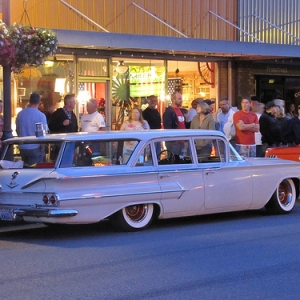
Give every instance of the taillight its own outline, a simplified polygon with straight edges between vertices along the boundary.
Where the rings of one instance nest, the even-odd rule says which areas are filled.
[[[50,203],[53,205],[55,205],[57,202],[57,197],[55,195],[51,195],[49,199]]]
[[[48,195],[44,195],[42,200],[45,205],[49,204],[49,199]]]
[[[51,195],[47,195],[47,194],[43,196],[42,200],[45,206],[46,205],[58,205],[59,199],[58,201],[58,196],[54,194]]]

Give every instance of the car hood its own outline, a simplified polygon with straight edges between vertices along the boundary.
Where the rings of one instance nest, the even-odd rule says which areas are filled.
[[[54,178],[53,170],[49,170],[41,171],[43,170],[23,169],[2,169],[0,172],[0,192],[7,192],[5,191],[14,192],[26,192],[26,190],[30,185],[30,192],[43,192],[45,189],[45,184],[44,179]]]

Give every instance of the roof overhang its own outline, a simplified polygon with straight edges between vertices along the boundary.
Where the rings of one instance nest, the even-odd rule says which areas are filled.
[[[166,57],[177,60],[181,57],[192,60],[201,57],[202,60],[218,61],[223,60],[258,60],[273,59],[296,58],[300,58],[299,46],[290,45],[259,43],[255,43],[221,40],[216,40],[189,38],[142,35],[125,34],[85,31],[63,30],[54,30],[57,34],[59,47],[64,48],[79,49],[83,50],[96,49],[100,51],[114,53],[120,53],[126,56],[137,52],[142,54],[155,55],[158,57]]]

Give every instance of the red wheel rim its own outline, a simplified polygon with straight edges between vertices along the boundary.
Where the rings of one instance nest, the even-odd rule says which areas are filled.
[[[146,215],[147,207],[148,206],[142,205],[135,205],[127,207],[126,208],[126,215],[133,221],[137,222],[143,220]]]

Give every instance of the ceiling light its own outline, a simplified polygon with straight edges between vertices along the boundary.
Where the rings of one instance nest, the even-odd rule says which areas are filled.
[[[53,67],[54,63],[54,61],[45,61],[44,64],[46,68],[50,68]]]
[[[116,71],[121,74],[125,73],[128,69],[128,66],[125,66],[124,61],[119,61],[117,67],[116,66]]]

